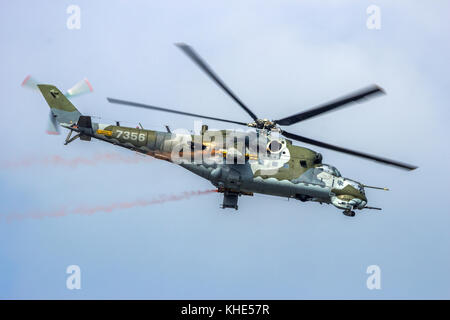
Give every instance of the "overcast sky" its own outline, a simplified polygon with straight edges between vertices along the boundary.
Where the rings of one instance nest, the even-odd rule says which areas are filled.
[[[450,298],[449,170],[449,104],[450,4],[446,1],[328,1],[11,1],[0,4],[1,73],[0,162],[0,298],[204,298],[262,298],[269,299],[332,298]],[[91,214],[69,214],[59,217],[17,219],[18,214],[68,212],[81,206],[92,208],[142,200],[213,188],[209,182],[165,161],[145,160],[131,152],[97,141],[77,141],[64,147],[64,136],[45,135],[48,106],[39,94],[19,86],[27,74],[65,90],[86,76],[92,84],[95,92],[72,100],[82,113],[104,118],[103,122],[119,120],[125,125],[164,130],[164,126],[192,129],[196,119],[108,104],[105,97],[124,99],[247,122],[249,117],[172,44],[183,41],[193,46],[251,109],[261,118],[279,119],[373,83],[385,88],[387,95],[295,125],[289,129],[305,136],[418,165],[419,170],[408,172],[314,147],[345,176],[369,185],[390,187],[391,191],[366,190],[370,205],[384,210],[359,212],[355,218],[346,217],[335,207],[266,196],[240,197],[238,212],[220,209],[221,195],[213,193],[141,207],[126,208]],[[75,264],[81,267],[82,290],[66,289],[66,267]],[[68,30],[66,8],[73,3],[81,8],[81,29]],[[368,30],[366,9],[374,3],[381,9],[381,30]],[[366,268],[377,264],[381,270],[381,290],[368,290]],[[209,121],[210,128],[233,128],[226,124]]]

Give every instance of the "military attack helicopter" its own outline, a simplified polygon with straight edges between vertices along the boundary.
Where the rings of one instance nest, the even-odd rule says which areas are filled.
[[[37,84],[39,89],[50,107],[52,115],[60,126],[70,130],[64,144],[68,144],[78,138],[84,141],[89,141],[94,138],[160,159],[175,163],[192,172],[210,181],[223,196],[222,208],[231,208],[238,209],[238,198],[243,195],[252,196],[257,193],[314,202],[331,204],[340,209],[348,216],[355,216],[355,210],[372,209],[382,209],[368,206],[365,188],[388,189],[369,186],[342,176],[336,168],[322,162],[323,158],[319,152],[291,144],[293,140],[375,161],[407,170],[415,170],[416,166],[333,145],[286,131],[280,127],[294,124],[383,93],[383,89],[375,85],[370,86],[338,99],[278,120],[261,119],[242,102],[192,48],[185,44],[175,44],[241,107],[254,120],[249,123],[186,112],[118,99],[106,98],[112,103],[125,105],[247,126],[250,131],[225,130],[213,131],[208,129],[208,125],[202,125],[199,134],[173,132],[166,126],[167,132],[147,130],[141,126],[135,128],[121,126],[119,122],[112,124],[95,123],[90,116],[82,115],[66,97],[53,85]]]

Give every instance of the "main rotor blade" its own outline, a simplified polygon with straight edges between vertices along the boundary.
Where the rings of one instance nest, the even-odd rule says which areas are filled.
[[[196,117],[225,122],[248,126],[247,125],[247,123],[243,122],[236,121],[219,118],[200,115],[198,114],[191,113],[175,110],[158,107],[150,105],[144,104],[128,101],[111,98],[107,98],[107,100],[111,103],[126,105],[148,109],[156,110],[161,111],[178,114]]]
[[[227,86],[202,59],[191,47],[183,43],[174,44],[179,48],[195,63],[219,86],[238,104],[254,119],[252,120],[256,120],[259,118],[234,94]]]
[[[348,95],[335,100],[305,111],[296,114],[279,120],[275,120],[274,122],[280,125],[291,125],[296,123],[319,115],[336,109],[342,107],[346,106],[351,103],[358,102],[362,99],[366,99],[369,97],[385,93],[383,89],[376,85],[371,85],[371,86],[361,89]]]
[[[355,156],[364,158],[376,161],[385,164],[390,165],[404,169],[409,170],[413,170],[417,168],[417,166],[412,165],[380,157],[373,155],[360,152],[336,146],[315,140],[311,139],[284,131],[281,133],[288,138],[309,144],[325,148]]]

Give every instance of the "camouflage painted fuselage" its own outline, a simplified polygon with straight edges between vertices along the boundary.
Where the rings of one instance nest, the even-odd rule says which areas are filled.
[[[257,193],[297,199],[303,201],[314,201],[322,203],[330,203],[343,210],[363,209],[367,202],[363,186],[355,181],[342,177],[334,167],[322,163],[322,155],[309,149],[293,145],[291,141],[275,133],[261,130],[251,132],[221,131],[209,131],[205,127],[199,135],[165,132],[96,123],[91,121],[91,117],[82,115],[56,87],[48,85],[38,85],[54,116],[60,125],[78,134],[79,139],[89,141],[94,138],[163,160],[176,163],[188,170],[208,180],[224,194],[223,207],[237,208],[237,200],[239,195],[251,195]],[[256,149],[251,143],[257,139]],[[67,137],[66,143],[73,141]],[[239,138],[243,143],[238,143]]]

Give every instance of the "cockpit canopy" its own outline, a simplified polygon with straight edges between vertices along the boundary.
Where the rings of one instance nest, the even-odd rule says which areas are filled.
[[[333,166],[326,164],[322,164],[316,168],[320,169],[324,170],[323,171],[328,173],[332,175],[337,177],[341,177],[341,173]]]

